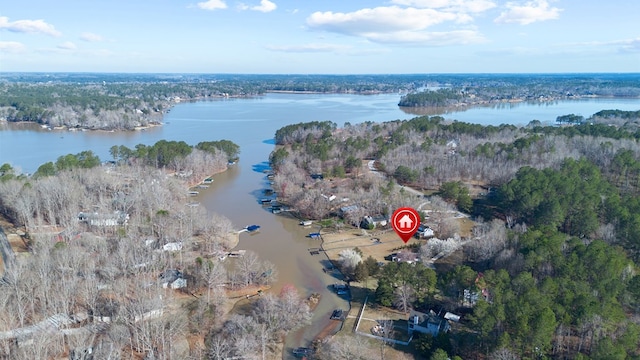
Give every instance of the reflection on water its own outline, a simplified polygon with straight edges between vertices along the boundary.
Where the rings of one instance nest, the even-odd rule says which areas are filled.
[[[259,163],[252,166],[253,171],[260,173],[265,173],[271,170],[268,160],[263,162]]]
[[[542,101],[506,102],[456,107],[401,107],[400,109],[407,114],[419,116],[430,115],[428,116],[439,115],[446,119],[484,125],[491,125],[510,124],[523,126],[534,120],[538,120],[545,124],[550,125],[554,124],[557,117],[562,115],[573,114],[581,115],[587,118],[601,110],[613,109],[626,110],[640,110],[640,99],[634,98],[589,98],[591,99]]]
[[[327,265],[325,254],[312,255],[308,249],[320,247],[318,241],[307,237],[310,229],[300,226],[297,219],[272,214],[258,202],[269,183],[263,171],[268,169],[268,157],[274,146],[273,136],[278,129],[289,124],[313,121],[332,121],[341,126],[346,122],[355,124],[367,121],[379,122],[411,118],[415,109],[399,109],[397,105],[400,96],[396,94],[373,95],[270,94],[256,98],[186,103],[175,106],[164,120],[167,125],[140,132],[46,131],[33,124],[23,125],[0,124],[0,163],[8,162],[29,172],[34,172],[39,165],[65,154],[91,150],[103,160],[110,159],[109,148],[114,145],[124,145],[131,148],[138,144],[150,145],[162,139],[184,141],[192,145],[202,141],[228,139],[241,146],[240,161],[226,172],[216,175],[210,187],[201,191],[197,198],[209,211],[219,213],[230,219],[238,229],[250,224],[261,225],[260,231],[256,235],[241,234],[238,249],[254,250],[263,259],[275,264],[280,274],[273,290],[278,293],[284,284],[293,284],[305,297],[316,291],[322,296],[314,315],[312,325],[287,338],[287,347],[307,345],[320,330],[330,323],[330,314],[335,308],[348,309],[348,300],[339,297],[328,288],[338,279],[322,270]],[[498,125],[504,123],[525,124],[533,119],[554,121],[557,116],[572,113],[588,116],[603,109],[637,110],[640,106],[639,99],[596,99],[585,101],[566,101],[542,104],[511,104],[435,113],[465,122]]]

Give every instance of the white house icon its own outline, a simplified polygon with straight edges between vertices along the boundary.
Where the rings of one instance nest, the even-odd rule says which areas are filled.
[[[413,222],[414,222],[409,215],[405,214],[398,222],[400,228],[407,229],[411,229],[412,227]]]

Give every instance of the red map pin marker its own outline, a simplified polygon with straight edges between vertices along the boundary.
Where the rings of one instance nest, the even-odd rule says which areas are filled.
[[[415,209],[408,207],[404,207],[402,208],[398,208],[393,214],[391,220],[391,224],[395,231],[402,240],[407,243],[410,238],[416,233],[420,225],[420,218],[419,214]]]

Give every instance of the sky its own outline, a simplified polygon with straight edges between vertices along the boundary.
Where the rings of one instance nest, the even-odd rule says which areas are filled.
[[[0,8],[0,72],[105,72],[167,73],[325,74],[494,73],[640,72],[640,1],[629,0],[282,0],[22,0],[3,2]]]

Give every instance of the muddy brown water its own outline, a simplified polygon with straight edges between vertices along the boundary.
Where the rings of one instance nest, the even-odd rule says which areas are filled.
[[[261,191],[269,186],[262,170],[266,169],[269,154],[274,148],[273,137],[277,129],[293,123],[329,120],[341,126],[346,122],[354,124],[366,121],[380,122],[414,117],[398,108],[399,94],[388,94],[368,96],[348,94],[267,94],[266,96],[249,99],[235,99],[179,104],[163,119],[165,125],[142,131],[130,132],[56,131],[44,130],[35,125],[14,125],[0,122],[0,164],[7,162],[26,172],[33,172],[43,163],[56,160],[57,156],[91,150],[103,160],[110,160],[109,148],[114,145],[124,145],[132,148],[139,143],[150,145],[162,139],[184,141],[193,146],[201,141],[228,139],[241,146],[240,162],[227,172],[215,176],[215,180],[210,188],[201,190],[196,199],[208,209],[226,216],[239,228],[251,224],[261,225],[259,233],[252,235],[243,233],[237,248],[256,251],[260,257],[274,263],[280,273],[272,291],[278,293],[284,284],[293,284],[304,297],[316,291],[323,296],[314,313],[312,324],[289,336],[286,342],[286,357],[290,357],[292,347],[305,346],[329,323],[330,314],[334,308],[347,308],[348,302],[331,292],[329,286],[338,280],[322,271],[324,254],[311,255],[307,249],[319,246],[318,241],[306,237],[318,228],[302,228],[297,220],[272,214],[259,204],[259,200],[264,197]],[[521,104],[507,107],[475,108],[460,112],[446,114],[444,118],[452,118],[473,123],[497,125],[501,123],[525,124],[534,118],[543,121],[568,113],[588,115],[603,109],[637,110],[638,100],[612,99],[595,99],[591,101],[563,101],[541,105]]]
[[[321,299],[313,314],[312,324],[287,336],[285,344],[289,353],[291,349],[300,346],[308,346],[315,337],[327,326],[331,323],[330,316],[334,309],[349,309],[348,297],[340,297],[331,290],[331,285],[341,281],[339,274],[324,273],[323,269],[327,264],[327,258],[322,252],[313,256],[309,250],[320,247],[320,240],[311,239],[307,234],[318,231],[318,226],[301,226],[298,219],[286,214],[276,215],[270,212],[268,207],[262,206],[258,201],[264,197],[263,190],[269,187],[264,174],[257,175],[265,180],[256,182],[253,189],[244,187],[239,180],[245,170],[254,171],[238,166],[233,166],[226,172],[214,176],[214,182],[206,191],[201,191],[198,200],[209,210],[223,214],[240,228],[254,223],[261,226],[259,231],[251,234],[245,233],[240,234],[240,242],[236,249],[255,251],[261,259],[268,260],[276,265],[278,273],[277,281],[270,290],[277,295],[285,284],[293,284],[302,296],[306,297],[314,293],[321,293]]]

